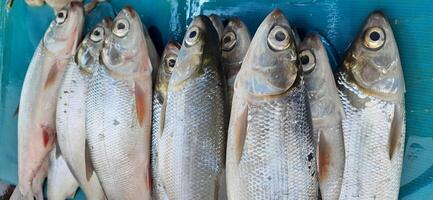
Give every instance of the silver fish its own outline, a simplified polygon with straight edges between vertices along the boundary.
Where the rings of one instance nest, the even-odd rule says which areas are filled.
[[[92,75],[96,68],[101,67],[99,63],[99,57],[104,38],[110,33],[109,27],[111,20],[107,19],[98,24],[83,40],[74,59],[71,59],[64,76],[59,92],[57,104],[56,122],[57,132],[57,139],[62,156],[70,168],[72,173],[79,183],[87,198],[97,200],[105,199],[104,193],[97,177],[95,173],[92,174],[92,168],[86,145],[85,114],[85,100],[87,95],[88,83]]]
[[[221,63],[223,69],[226,80],[227,92],[227,97],[229,105],[228,107],[231,108],[232,99],[234,91],[234,84],[236,76],[240,69],[244,58],[249,46],[251,41],[251,37],[247,27],[239,18],[231,18],[228,23],[224,30],[221,47],[222,50]]]
[[[224,27],[223,23],[218,15],[214,14],[212,14],[208,16],[212,23],[214,27],[218,34],[219,41],[221,41],[222,37],[223,37]]]
[[[14,195],[10,199],[33,199],[32,184],[33,179],[41,168],[43,162],[52,148],[56,137],[55,130],[55,114],[58,90],[67,64],[69,60],[75,53],[76,47],[79,42],[84,21],[82,4],[77,2],[73,2],[58,12],[55,19],[50,25],[38,47],[35,52],[26,74],[23,85],[20,102],[20,107],[18,115],[18,162],[19,184]]]
[[[308,34],[299,48],[300,52],[299,56],[304,74],[306,86],[309,95],[309,99],[312,116],[314,135],[315,141],[318,143],[317,158],[321,196],[323,200],[338,200],[340,193],[344,169],[344,162],[345,158],[343,137],[342,122],[344,115],[343,106],[340,99],[326,51],[320,39],[320,36],[316,34]]]
[[[49,169],[47,183],[47,198],[50,200],[59,200],[72,199],[75,195],[76,190],[78,189],[79,185],[77,181],[72,174],[62,155],[60,153],[58,147],[54,147],[49,156]]]
[[[158,144],[162,133],[160,121],[165,117],[160,115],[165,112],[166,105],[164,102],[166,101],[168,84],[176,61],[180,46],[177,42],[171,41],[166,45],[161,61],[161,65],[158,69],[158,75],[155,84],[153,93],[152,112],[152,140],[151,155],[152,177],[152,198],[158,200],[168,200],[167,196],[160,177],[158,163]]]
[[[405,136],[405,105],[404,100],[405,86],[398,48],[391,27],[381,12],[374,12],[367,19],[360,33],[348,51],[337,75],[337,83],[341,99],[344,107],[345,115],[343,122],[344,141],[346,160],[340,199],[370,199],[393,200],[398,198]]]
[[[223,80],[221,74],[219,74],[220,50],[217,33],[207,16],[197,16],[191,23],[186,34],[181,48],[168,86],[166,111],[164,115],[165,119],[160,124],[164,124],[163,131],[159,145],[159,166],[161,178],[169,199],[173,200],[182,199],[196,200],[217,199],[221,177],[224,167],[226,131],[226,124],[224,106],[225,101],[224,96]]]
[[[148,51],[148,44],[143,34],[143,26],[137,13],[129,6],[120,11],[113,23],[111,33],[105,40],[101,55],[103,68],[99,68],[89,82],[88,95],[86,99],[86,132],[92,163],[95,170],[108,199],[151,199],[150,156],[151,130],[152,86],[152,70],[156,65],[151,61]]]
[[[297,51],[294,39],[294,34],[287,20],[281,11],[277,9],[271,12],[264,20],[256,31],[235,82],[233,102],[227,142],[227,182],[228,196],[230,200],[291,199],[317,199],[318,191],[318,184],[316,172],[316,144],[313,139],[313,133],[307,91],[302,80],[301,71],[298,64]]]

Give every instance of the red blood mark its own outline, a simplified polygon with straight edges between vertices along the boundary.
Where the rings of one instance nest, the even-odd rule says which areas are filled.
[[[55,136],[53,129],[50,127],[46,125],[41,125],[43,137],[43,141],[44,147],[47,147],[53,143],[54,139],[54,134]]]
[[[124,8],[128,11],[132,18],[135,18],[136,16],[136,14],[134,10],[131,6],[127,6]]]

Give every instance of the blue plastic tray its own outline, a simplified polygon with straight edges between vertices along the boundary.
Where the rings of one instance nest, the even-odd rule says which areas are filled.
[[[339,63],[346,49],[360,28],[365,18],[374,10],[381,10],[386,14],[393,28],[400,52],[406,84],[407,134],[404,164],[400,194],[400,199],[433,199],[433,92],[433,2],[426,0],[410,1],[374,0],[352,1],[322,0],[296,0],[274,1],[258,0],[253,1],[231,0],[162,0],[158,1],[142,0],[114,0],[102,4],[86,18],[86,32],[100,19],[105,16],[112,16],[125,5],[131,5],[139,12],[143,22],[150,30],[151,35],[159,51],[163,49],[163,44],[170,39],[182,40],[185,29],[187,25],[195,15],[216,13],[225,18],[232,16],[239,16],[247,24],[252,35],[264,17],[274,8],[281,8],[291,23],[298,28],[301,34],[310,31],[316,31],[323,35],[329,42],[328,46],[335,63]],[[6,11],[4,1],[0,1],[0,149],[0,181],[17,183],[17,140],[16,133],[17,119],[13,114],[19,101],[19,97],[26,70],[36,47],[53,16],[52,10],[46,6],[37,8],[28,7],[23,0],[15,0],[10,12]],[[75,199],[85,199],[80,192]]]

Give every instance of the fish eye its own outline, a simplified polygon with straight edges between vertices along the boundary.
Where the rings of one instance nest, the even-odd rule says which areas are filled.
[[[101,41],[104,37],[104,29],[101,27],[96,27],[92,32],[90,36],[90,40],[94,41],[92,42],[97,42]]]
[[[67,18],[68,14],[68,11],[64,9],[63,9],[61,10],[57,13],[57,14],[55,19],[56,23],[60,24],[64,23]]]
[[[268,36],[268,44],[273,50],[280,51],[286,49],[290,46],[290,37],[289,33],[286,29],[282,27],[277,25],[271,30]]]
[[[129,30],[129,22],[125,19],[120,19],[115,22],[112,32],[113,34],[119,37],[124,37],[128,34]]]
[[[166,64],[168,67],[169,72],[173,71],[174,66],[175,68],[176,60],[177,56],[172,54],[170,56],[169,54],[165,60]]]
[[[300,62],[304,73],[308,73],[307,74],[313,71],[315,67],[316,61],[315,57],[311,50],[303,50],[300,54]]]
[[[364,46],[370,49],[374,49],[372,50],[378,49],[382,47],[385,41],[385,35],[384,30],[378,27],[373,27],[368,29],[367,29],[364,34],[364,43],[363,41]]]
[[[190,28],[186,36],[186,37],[185,41],[187,45],[191,46],[195,44],[199,41],[199,37],[200,33],[198,28],[197,27],[193,27],[191,28]]]
[[[232,31],[225,33],[225,34],[222,40],[222,50],[225,51],[229,51],[233,49],[237,42],[236,39],[236,34],[233,32]]]

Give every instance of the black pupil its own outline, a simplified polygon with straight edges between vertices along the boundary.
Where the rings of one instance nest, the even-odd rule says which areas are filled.
[[[303,57],[302,55],[300,59],[303,66],[304,65],[305,65],[309,63],[309,57],[307,55],[303,55]]]
[[[57,18],[63,18],[64,17],[64,13],[63,12],[59,12],[57,16],[59,17]]]
[[[286,36],[282,31],[278,31],[275,35],[275,39],[280,42],[284,40],[285,38],[286,40]]]
[[[375,32],[371,32],[369,36],[372,41],[378,41],[380,37],[380,34],[378,32],[374,31]]]
[[[100,32],[97,30],[95,30],[94,33],[95,36],[100,36]]]
[[[190,31],[189,38],[194,38],[197,34],[197,32],[196,31],[192,31],[191,33]]]
[[[231,40],[231,38],[232,37],[228,36],[224,38],[223,42],[225,43],[229,43]]]
[[[174,59],[170,59],[168,62],[168,64],[170,67],[174,67],[175,63],[175,60]]]
[[[122,23],[118,23],[117,25],[117,29],[121,30],[125,28],[125,24]]]

